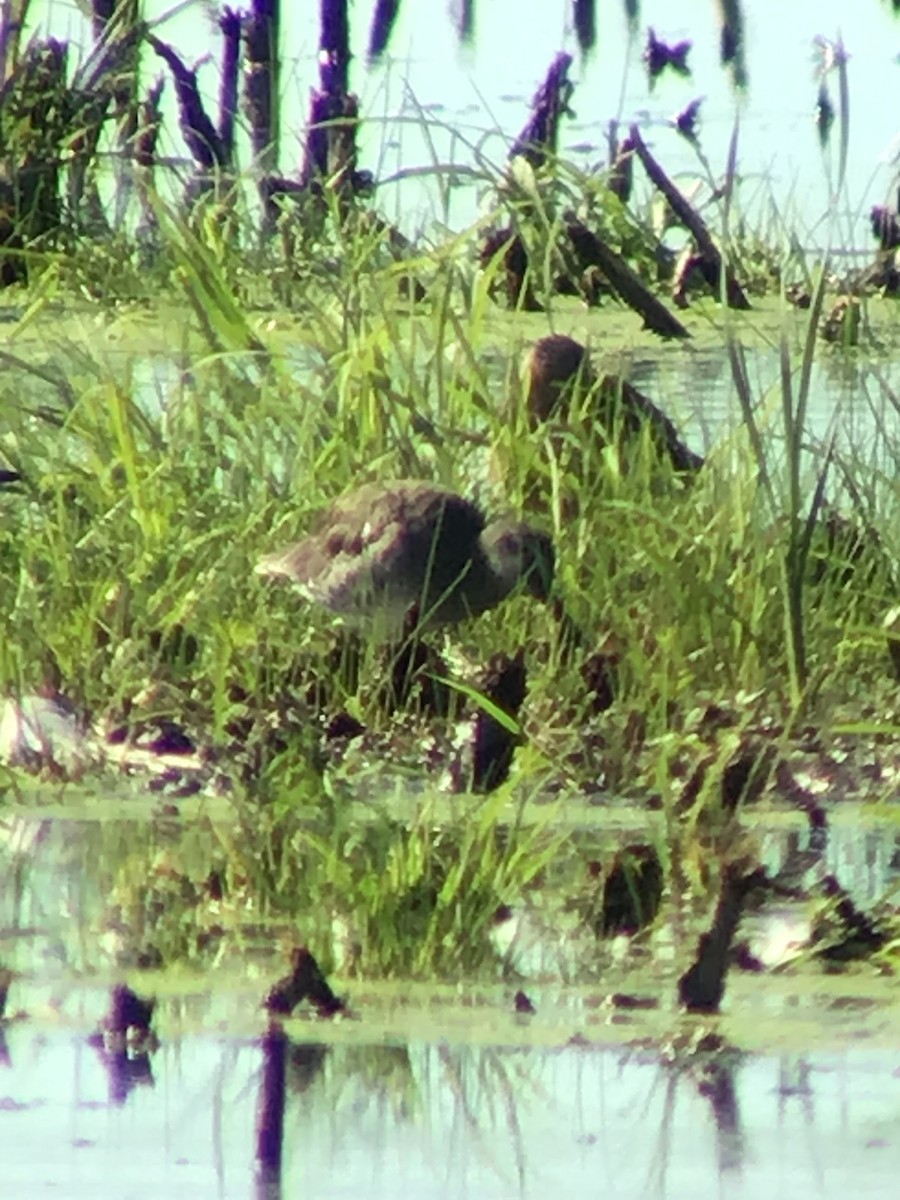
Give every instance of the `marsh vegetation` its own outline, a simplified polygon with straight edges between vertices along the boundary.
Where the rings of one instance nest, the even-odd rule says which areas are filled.
[[[838,274],[829,257],[807,259],[791,237],[765,239],[742,213],[736,149],[700,222],[695,205],[674,209],[695,240],[694,259],[678,272],[653,210],[630,200],[621,175],[641,162],[671,206],[671,187],[635,128],[604,170],[582,171],[556,154],[553,134],[527,126],[510,167],[480,177],[491,214],[474,228],[404,237],[382,217],[353,161],[349,102],[292,186],[246,187],[227,135],[235,96],[224,86],[212,158],[197,151],[184,189],[161,179],[149,123],[119,161],[130,168],[134,221],[81,221],[105,121],[39,192],[53,214],[36,229],[23,192],[4,255],[0,462],[0,684],[9,698],[62,696],[88,731],[82,783],[123,797],[147,783],[122,747],[164,757],[168,776],[152,785],[218,796],[234,825],[213,868],[216,891],[289,921],[315,895],[317,951],[329,954],[332,915],[352,927],[352,967],[366,974],[496,971],[490,933],[496,911],[531,894],[572,842],[554,827],[555,805],[621,802],[663,814],[635,843],[639,863],[653,849],[663,882],[649,922],[714,904],[724,863],[754,861],[738,816],[761,797],[790,808],[811,777],[838,800],[887,801],[898,789],[897,397],[893,355],[893,249],[884,212],[871,270]],[[367,629],[348,634],[330,612],[270,586],[253,570],[261,556],[310,532],[322,510],[354,487],[416,479],[470,498],[491,514],[526,517],[552,539],[563,622],[522,595],[430,638],[430,654],[402,660],[418,676],[408,704],[396,704],[397,651]],[[40,136],[62,141],[86,112],[70,99],[73,86],[138,114],[138,92],[115,92],[139,24],[99,24],[102,70],[71,83],[63,61],[28,48],[8,68],[3,143],[7,175],[22,180],[46,150],[9,97],[28,87],[62,98]],[[438,818],[440,790],[466,791],[478,776],[458,747],[486,711],[516,748],[465,821]],[[563,383],[558,402],[536,411],[527,351],[552,329],[587,343],[591,365]],[[618,859],[611,844],[570,864],[564,893],[610,875]],[[499,654],[524,666],[506,708],[478,674]],[[845,61],[835,44],[826,71],[836,94],[834,144],[847,132]],[[17,770],[4,771],[5,797],[45,796],[55,764],[43,761],[36,783]],[[566,63],[558,58],[534,108],[563,119]],[[824,412],[823,379],[861,379],[855,399]],[[758,391],[751,366],[761,355],[777,365],[776,386]],[[631,363],[653,404],[629,408]],[[183,99],[191,81],[156,40]],[[189,952],[183,922],[163,958]],[[717,363],[714,386],[691,363]],[[348,96],[346,73],[321,84]],[[184,136],[203,125],[191,108]],[[698,175],[710,174],[698,142]]]

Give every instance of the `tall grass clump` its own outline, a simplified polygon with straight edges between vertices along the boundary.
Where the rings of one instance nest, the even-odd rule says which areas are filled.
[[[814,369],[819,345],[829,266],[827,250],[817,269],[804,268],[811,281],[811,294],[798,356],[793,355],[786,326],[779,339],[781,437],[776,445],[762,432],[749,382],[743,351],[733,326],[728,330],[727,345],[733,380],[748,441],[759,476],[761,498],[776,542],[781,543],[779,592],[791,707],[798,712],[810,695],[814,662],[817,689],[832,668],[822,647],[813,647],[814,630],[821,634],[829,621],[835,630],[847,628],[847,605],[863,591],[876,596],[876,608],[896,585],[883,545],[860,501],[866,467],[859,450],[850,452],[861,457],[845,465],[844,484],[833,476],[842,413],[835,411],[826,443],[817,447],[808,430]],[[833,67],[839,79],[837,171],[828,177],[834,206],[829,218],[829,238],[837,227],[836,205],[845,188],[850,114],[846,56],[839,41],[834,48]],[[835,493],[844,503],[849,498],[854,510],[851,519],[842,518],[828,500]],[[867,619],[875,617],[870,604]]]
[[[363,974],[457,977],[496,972],[497,958],[488,936],[497,910],[502,904],[519,903],[559,851],[563,839],[550,831],[550,818],[526,825],[506,814],[506,796],[496,796],[483,802],[463,821],[438,817],[425,802],[411,821],[375,816],[374,823],[339,823],[326,838],[306,830],[297,837],[310,865],[308,877],[315,880],[323,911],[333,914],[339,943],[334,949],[343,968]]]

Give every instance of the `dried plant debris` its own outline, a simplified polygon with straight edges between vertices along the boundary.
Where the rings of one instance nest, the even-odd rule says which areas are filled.
[[[828,905],[819,913],[812,930],[812,945],[817,956],[832,964],[839,964],[868,956],[884,947],[888,940],[888,933],[872,918],[860,910],[834,875],[829,874],[823,879],[820,890]]]
[[[858,346],[862,317],[862,311],[859,299],[855,296],[849,295],[840,297],[835,301],[820,326],[820,335],[824,340],[846,347]]]
[[[14,972],[0,963],[0,1024],[6,1019],[6,1008],[8,997],[10,987],[14,978]]]
[[[721,875],[719,898],[711,924],[707,932],[700,936],[694,961],[678,980],[678,991],[681,1002],[690,1012],[718,1013],[725,990],[727,971],[731,961],[732,945],[748,895],[764,876],[760,867],[749,868],[738,861],[724,864]]]
[[[156,1003],[155,999],[142,998],[125,983],[113,986],[110,996],[110,1007],[97,1032],[89,1040],[106,1054],[113,1055],[127,1054],[134,1056],[144,1055],[159,1046],[152,1029],[152,1021]]]
[[[486,793],[495,789],[508,778],[515,751],[522,738],[517,718],[527,692],[527,672],[523,647],[514,656],[499,652],[491,657],[473,693],[472,702],[475,714],[457,730],[455,751],[448,772],[448,784],[451,791],[467,791]]]
[[[656,848],[646,844],[631,844],[621,848],[606,869],[599,863],[591,864],[592,873],[603,881],[599,896],[599,910],[593,918],[595,932],[603,938],[621,934],[632,936],[653,923],[659,912],[664,892],[664,870]]]
[[[684,76],[690,76],[691,72],[687,62],[687,57],[692,46],[692,41],[685,39],[669,44],[658,38],[653,27],[649,27],[643,56],[651,86],[663,71],[670,67],[675,73]]]
[[[515,1013],[522,1016],[535,1014],[537,1010],[533,1002],[524,991],[520,989],[515,993],[513,1002]]]
[[[291,971],[271,988],[264,1001],[265,1008],[272,1014],[288,1015],[303,1001],[308,1000],[320,1017],[330,1017],[345,1012],[346,1005],[332,990],[312,953],[304,945],[293,948],[291,956]]]

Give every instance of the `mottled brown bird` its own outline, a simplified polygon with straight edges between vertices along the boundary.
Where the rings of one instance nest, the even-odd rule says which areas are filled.
[[[421,627],[454,623],[492,608],[519,589],[541,600],[548,599],[554,576],[554,549],[548,535],[520,521],[501,519],[487,524],[480,508],[451,490],[423,481],[400,480],[385,484],[367,483],[337,499],[320,519],[316,530],[300,541],[261,560],[256,569],[262,575],[288,578],[312,602],[361,624],[377,618],[388,631],[402,628],[414,607]]]

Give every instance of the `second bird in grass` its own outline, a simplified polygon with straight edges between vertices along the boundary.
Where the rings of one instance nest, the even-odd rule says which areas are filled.
[[[259,574],[290,579],[311,602],[357,622],[380,620],[388,630],[400,629],[414,609],[421,627],[453,623],[489,610],[519,589],[541,600],[548,600],[554,576],[554,553],[550,536],[522,522],[505,518],[488,524],[478,506],[450,490],[424,481],[400,480],[385,484],[368,483],[340,497],[323,514],[315,531],[286,549],[264,557],[256,568]]]
[[[593,369],[587,348],[567,335],[553,334],[541,338],[530,348],[525,365],[525,406],[529,427],[534,430],[555,424],[562,426],[557,432],[558,449],[567,439],[558,434],[576,430],[582,443],[589,437],[602,442],[617,437],[623,442],[637,440],[645,428],[660,459],[668,458],[675,472],[691,473],[701,469],[705,461],[682,442],[674,425],[662,410],[624,378],[609,373],[598,378]]]

